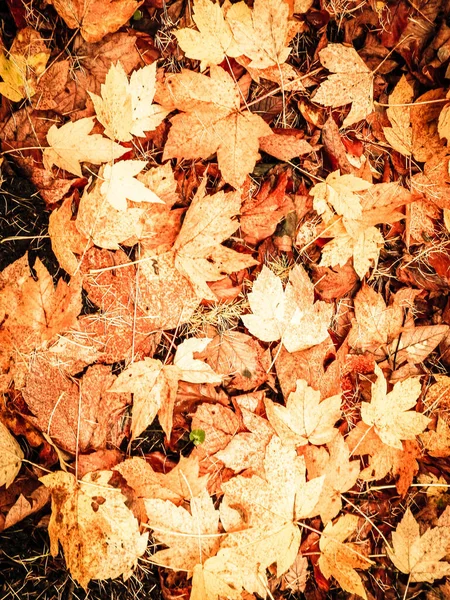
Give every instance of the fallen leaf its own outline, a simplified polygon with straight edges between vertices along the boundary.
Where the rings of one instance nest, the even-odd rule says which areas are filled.
[[[341,417],[341,396],[337,395],[320,401],[320,392],[308,386],[306,380],[297,380],[296,390],[289,395],[286,402],[286,406],[276,403],[266,397],[265,402],[267,417],[284,444],[295,446],[308,444],[321,445],[330,442],[336,434],[337,430],[334,425]]]
[[[83,0],[49,0],[48,3],[53,5],[56,11],[64,20],[70,29],[79,29],[82,36],[88,42],[99,42],[105,35],[116,31],[130,19],[142,3],[142,0],[94,0],[88,4]]]
[[[318,53],[322,65],[332,73],[319,87],[313,99],[316,103],[334,108],[352,103],[351,110],[343,122],[343,127],[348,127],[364,119],[373,112],[373,74],[353,47],[347,47],[341,44],[330,44]]]
[[[332,307],[321,301],[314,303],[314,288],[306,272],[300,265],[296,265],[291,271],[289,281],[284,291],[281,280],[268,268],[264,265],[253,285],[252,291],[248,296],[249,303],[252,313],[241,317],[244,324],[251,333],[263,341],[268,342],[280,340],[289,352],[293,352],[308,348],[320,343],[328,337],[328,327],[331,319]]]
[[[25,496],[21,494],[13,506],[9,510],[6,516],[4,524],[4,529],[11,527],[24,519],[30,515],[38,511],[45,506],[50,498],[50,492],[43,486],[41,485],[33,491],[29,496],[29,501]]]
[[[87,162],[99,165],[119,158],[130,150],[98,134],[89,135],[94,126],[94,117],[80,119],[74,122],[69,122],[59,128],[55,125],[51,126],[47,134],[47,140],[50,148],[44,148],[43,155],[44,166],[49,170],[55,165],[75,175],[82,176],[80,162]]]
[[[321,551],[319,559],[319,567],[326,578],[334,577],[341,587],[346,591],[352,594],[356,594],[367,600],[367,595],[361,580],[355,569],[368,569],[372,563],[365,555],[360,544],[343,542],[357,529],[359,519],[356,515],[346,514],[341,517],[334,523],[328,523],[321,534],[319,546]]]
[[[387,110],[387,114],[391,123],[391,127],[383,127],[384,134],[389,144],[398,152],[406,156],[411,156],[413,145],[413,131],[411,125],[411,107],[407,106],[412,102],[414,94],[412,85],[408,81],[404,75],[403,75],[388,98],[390,106]]]
[[[93,103],[98,121],[106,128],[104,132],[109,138],[124,142],[132,140],[133,136],[145,137],[145,131],[154,131],[167,115],[169,113],[158,105],[153,103],[156,81],[156,62],[134,71],[131,75],[129,83],[123,65],[119,61],[116,65],[112,64],[106,76],[105,82],[101,86],[101,97],[89,91]]]
[[[265,152],[284,162],[288,162],[293,159],[313,151],[313,147],[305,140],[295,135],[282,135],[274,133],[272,135],[260,138],[260,149]]]
[[[393,390],[387,394],[387,383],[381,369],[375,364],[376,381],[372,386],[372,395],[370,403],[366,402],[361,402],[361,417],[366,424],[373,426],[383,443],[398,449],[402,450],[401,440],[414,440],[416,435],[422,433],[429,423],[430,419],[419,413],[407,409],[414,407],[421,392],[420,379],[411,377],[395,384]]]
[[[447,553],[447,549],[450,543],[450,527],[440,526],[428,529],[421,537],[419,525],[408,507],[403,517],[396,529],[392,534],[392,549],[387,547],[388,556],[394,564],[401,572],[409,575],[411,583],[425,581],[432,584],[435,579],[440,579],[450,574],[450,563],[441,560]]]
[[[20,470],[24,455],[17,441],[11,434],[5,425],[0,420],[0,446],[1,450],[0,459],[0,486],[4,486],[8,487],[12,484]]]
[[[152,561],[162,566],[176,570],[185,570],[190,574],[196,565],[203,564],[208,558],[216,553],[220,543],[219,528],[219,512],[214,507],[214,503],[205,489],[198,496],[190,498],[190,512],[184,507],[175,505],[171,502],[157,499],[145,499],[149,527],[153,529],[154,536],[169,548],[161,550],[152,555]]]
[[[226,12],[226,21],[230,25],[236,45],[234,56],[244,55],[251,59],[250,67],[261,69],[273,66],[278,66],[285,62],[290,53],[290,49],[287,45],[288,39],[288,23],[289,7],[285,0],[255,0],[252,10],[242,1],[232,5]]]
[[[173,247],[175,255],[175,267],[180,273],[189,280],[200,299],[216,300],[216,296],[207,285],[208,281],[218,281],[226,275],[257,264],[251,255],[240,253],[222,245],[223,241],[230,237],[238,227],[238,222],[234,219],[240,210],[241,202],[238,192],[219,192],[211,196],[205,194],[206,179],[204,180],[193,199],[184,219],[182,227]]]
[[[191,338],[183,341],[177,348],[174,359],[174,364],[181,372],[179,378],[186,382],[195,383],[205,383],[218,384],[222,382],[222,376],[214,372],[209,365],[201,360],[194,359],[194,352],[203,352],[208,345],[213,340],[210,338]]]
[[[135,178],[144,168],[148,162],[137,160],[127,160],[112,164],[106,164],[99,174],[100,186],[100,190],[106,201],[118,210],[125,211],[127,208],[127,200],[135,202],[163,203],[163,201],[153,192],[145,186],[142,182]]]
[[[313,206],[326,222],[332,220],[333,214],[330,210],[329,205],[333,208],[336,213],[344,217],[344,224],[346,218],[351,219],[360,219],[362,216],[362,211],[361,200],[357,193],[371,188],[372,184],[362,179],[351,174],[340,175],[340,171],[336,171],[327,176],[325,182],[316,184],[309,192],[314,198]]]
[[[245,110],[240,110],[240,95],[231,76],[218,66],[210,66],[210,77],[184,69],[180,74],[170,75],[165,79],[173,105],[184,113],[173,116],[171,120],[172,124],[164,150],[163,159],[178,158],[188,159],[207,158],[216,152],[223,179],[237,188],[242,184],[245,178],[253,169],[258,158],[259,138],[271,134],[271,129],[260,116]]]
[[[199,31],[189,28],[182,28],[174,32],[180,46],[188,58],[199,60],[201,61],[201,72],[209,65],[219,65],[224,59],[226,55],[231,56],[237,56],[240,52],[236,53],[232,51],[234,47],[233,40],[233,36],[229,25],[225,20],[222,8],[219,3],[212,2],[211,0],[194,0],[192,18]]]
[[[443,418],[438,417],[437,425],[435,432],[433,430],[420,434],[420,438],[430,456],[446,458],[446,457],[450,456],[450,427]]]
[[[49,524],[50,548],[53,557],[59,553],[59,541],[63,549],[67,566],[73,578],[86,589],[90,580],[115,578],[121,575],[127,578],[131,575],[139,557],[147,550],[148,533],[140,534],[138,521],[126,505],[127,499],[119,489],[112,487],[109,483],[113,474],[111,471],[101,471],[87,474],[79,483],[71,473],[59,471],[42,477],[40,481],[52,492],[52,511]]]

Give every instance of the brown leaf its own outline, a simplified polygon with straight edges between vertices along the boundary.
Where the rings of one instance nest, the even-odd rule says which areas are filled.
[[[114,3],[110,0],[94,0],[87,4],[82,0],[49,0],[48,3],[53,5],[58,13],[64,20],[69,28],[74,29],[79,29],[81,34],[86,41],[91,43],[100,41],[106,34],[115,32],[130,19],[142,3],[140,0],[115,0]]]

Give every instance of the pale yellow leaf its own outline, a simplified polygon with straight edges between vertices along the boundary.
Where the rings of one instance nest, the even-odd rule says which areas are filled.
[[[100,188],[101,193],[112,206],[118,210],[126,211],[127,207],[127,200],[135,202],[164,203],[158,196],[135,177],[143,170],[147,163],[146,161],[136,160],[126,160],[113,164],[106,164],[103,170],[99,176],[103,181]]]
[[[20,470],[24,455],[18,443],[3,423],[0,420],[0,487],[4,485],[8,488],[13,482]]]
[[[420,381],[418,377],[411,377],[395,384],[393,390],[387,394],[387,383],[381,369],[375,364],[375,373],[378,379],[372,386],[372,395],[371,402],[361,402],[361,417],[366,424],[374,427],[375,431],[384,443],[395,448],[402,450],[402,440],[408,440],[415,439],[415,436],[423,432],[429,423],[430,419],[421,414],[409,409],[415,406],[421,391]]]
[[[364,119],[373,112],[373,74],[353,47],[348,47],[341,44],[329,44],[326,48],[322,49],[319,53],[321,64],[332,73],[319,87],[313,99],[318,104],[335,108],[352,103],[350,112],[344,120],[343,126],[348,127]]]
[[[414,95],[413,88],[404,75],[403,75],[388,98],[390,107],[386,111],[391,123],[391,127],[383,127],[384,134],[389,144],[397,151],[405,156],[410,156],[412,151],[413,143],[411,120],[411,108],[407,105],[412,102]]]
[[[52,511],[49,524],[49,531],[52,556],[58,555],[60,541],[64,552],[67,566],[73,578],[86,589],[90,580],[116,578],[122,575],[127,578],[131,575],[139,557],[143,555],[147,547],[148,533],[140,534],[138,521],[126,504],[127,499],[118,488],[112,487],[109,482],[114,474],[110,471],[98,471],[88,474],[79,482],[69,473],[60,471],[43,476],[40,480],[52,493]]]
[[[366,275],[370,268],[377,265],[380,251],[384,244],[384,239],[380,231],[375,227],[369,227],[358,236],[354,243],[353,252],[353,265],[356,272],[361,280]]]
[[[192,383],[206,383],[217,384],[222,382],[222,376],[214,372],[208,364],[200,360],[194,358],[194,353],[204,351],[205,349],[212,340],[212,338],[191,338],[183,341],[177,348],[174,359],[174,364],[180,371],[180,379]]]
[[[435,580],[450,575],[450,563],[440,560],[448,554],[447,550],[450,544],[450,526],[439,526],[428,529],[421,537],[419,525],[408,507],[401,521],[392,535],[392,548],[387,548],[388,555],[394,564],[402,573],[409,574],[411,582],[426,582],[431,583]]]
[[[347,174],[341,175],[339,171],[336,171],[327,176],[325,182],[316,184],[309,192],[314,198],[313,207],[320,215],[327,214],[328,205],[331,205],[337,214],[350,219],[360,219],[362,214],[361,200],[357,193],[366,190],[370,188],[372,184],[362,179],[351,174]],[[330,220],[325,218],[326,221]]]
[[[293,352],[305,349],[320,343],[328,337],[328,328],[332,314],[332,307],[321,301],[314,303],[314,287],[302,265],[296,265],[290,273],[290,279],[284,291],[281,281],[271,270],[264,266],[253,285],[252,291],[248,296],[249,303],[252,313],[242,316],[243,323],[251,333],[263,341],[268,342],[280,340],[289,352]]]
[[[152,557],[152,561],[162,566],[176,570],[184,570],[191,573],[196,565],[202,564],[211,556],[215,555],[220,545],[220,536],[213,535],[219,533],[219,513],[214,507],[214,503],[205,490],[197,496],[190,499],[190,512],[182,506],[175,506],[172,502],[155,499],[145,499],[145,505],[148,517],[148,526],[152,529],[156,538],[169,548],[156,552]]]
[[[94,125],[94,117],[80,119],[74,122],[69,122],[59,128],[55,125],[51,126],[47,134],[47,140],[50,147],[43,150],[43,163],[48,170],[54,165],[81,177],[82,173],[80,163],[87,162],[97,165],[113,161],[130,150],[98,134],[89,135]]]
[[[346,591],[352,594],[356,594],[367,600],[367,596],[361,578],[355,570],[356,568],[367,569],[372,563],[363,553],[358,544],[343,543],[358,527],[358,517],[350,514],[343,515],[334,523],[331,522],[327,524],[322,533],[319,544],[321,552],[319,559],[319,566],[323,574],[327,578],[334,577],[341,587]]]
[[[289,13],[289,6],[285,0],[255,0],[252,10],[242,1],[232,5],[226,15],[226,19],[230,26],[237,46],[236,56],[240,54],[247,56],[251,60],[250,67],[261,69],[276,65],[280,65],[285,62],[290,52],[288,45],[289,25],[288,17]]]
[[[225,20],[220,4],[209,0],[194,0],[192,18],[198,29],[198,31],[188,28],[183,28],[176,31],[174,33],[180,46],[188,58],[200,60],[202,72],[209,64],[218,65],[223,61],[226,55],[231,56],[238,56],[233,50],[234,45],[233,38],[229,25]]]
[[[320,392],[307,385],[306,380],[297,380],[296,390],[289,395],[285,407],[265,397],[266,414],[272,425],[284,443],[296,446],[309,443],[317,445],[329,443],[337,432],[333,425],[341,418],[340,406],[341,402],[340,394],[320,401]]]

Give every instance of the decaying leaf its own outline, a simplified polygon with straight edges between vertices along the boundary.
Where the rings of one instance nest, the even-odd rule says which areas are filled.
[[[350,593],[355,594],[367,600],[367,595],[360,577],[355,570],[356,568],[363,569],[367,569],[373,563],[366,556],[364,552],[363,547],[355,543],[344,543],[347,538],[355,531],[358,526],[358,516],[347,514],[338,519],[335,523],[331,522],[327,524],[322,533],[320,540],[320,546],[321,554],[319,558],[319,567],[326,578],[334,577],[343,589]]]
[[[373,74],[353,47],[347,47],[341,44],[330,44],[318,53],[323,66],[331,72],[326,81],[322,83],[314,96],[314,102],[335,108],[352,103],[351,110],[343,122],[343,127],[348,127],[367,117],[373,110]]]
[[[183,113],[174,116],[171,120],[172,126],[165,146],[163,159],[176,158],[206,158],[217,152],[218,163],[225,181],[238,188],[243,182],[247,174],[252,171],[258,158],[259,138],[272,134],[271,130],[261,117],[246,110],[240,111],[240,96],[231,76],[220,67],[211,66],[210,77],[184,69],[180,74],[170,75],[165,79],[173,105]]]
[[[251,333],[263,341],[268,342],[281,340],[283,344],[289,352],[293,352],[308,348],[321,342],[328,337],[328,327],[331,319],[332,307],[321,301],[314,303],[314,288],[306,272],[300,265],[296,265],[290,274],[288,283],[284,291],[281,281],[268,267],[264,266],[253,285],[252,291],[248,297],[252,313],[242,316],[243,323]]]
[[[75,580],[86,589],[90,579],[104,579],[115,578],[123,575],[125,579],[131,575],[139,557],[143,555],[147,547],[148,533],[140,534],[138,521],[126,504],[126,498],[118,488],[112,487],[109,483],[113,474],[109,471],[100,471],[88,474],[79,482],[69,473],[60,471],[42,477],[41,482],[52,492],[52,512],[49,524],[49,530],[52,556],[58,555],[60,541],[63,550],[67,566]]]
[[[450,543],[450,526],[439,526],[428,529],[421,537],[419,524],[408,507],[396,530],[392,534],[392,549],[388,547],[387,552],[389,557],[397,568],[403,573],[408,574],[411,582],[418,582],[423,581],[431,583],[436,579],[440,579],[450,574],[450,563],[441,560],[447,553],[447,549]]]
[[[0,487],[4,485],[8,488],[19,473],[24,455],[17,441],[11,434],[5,425],[0,420]]]
[[[388,445],[401,450],[402,446],[401,440],[408,440],[423,432],[430,420],[422,414],[410,410],[416,403],[421,391],[420,379],[411,377],[401,382],[397,382],[391,392],[387,393],[387,382],[380,368],[375,364],[375,373],[378,379],[372,386],[372,395],[371,402],[361,402],[361,415],[364,422],[373,427],[383,442]]]

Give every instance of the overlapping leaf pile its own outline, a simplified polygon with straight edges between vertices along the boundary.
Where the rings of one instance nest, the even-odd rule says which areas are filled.
[[[449,345],[450,231],[448,33],[434,37],[433,22],[447,10],[443,2],[359,4],[303,0],[193,1],[191,15],[180,2],[143,4],[134,0],[53,2],[59,29],[69,35],[64,51],[40,29],[18,25],[25,14],[12,10],[19,29],[11,46],[0,54],[1,131],[4,179],[20,170],[35,186],[50,209],[49,236],[61,273],[54,279],[43,261],[23,256],[0,272],[0,386],[3,393],[0,424],[0,529],[7,529],[52,501],[48,527],[53,556],[62,549],[71,576],[86,589],[92,579],[128,578],[142,557],[159,566],[161,573],[180,571],[176,585],[195,600],[280,597],[284,590],[322,599],[336,587],[363,598],[384,598],[386,588],[408,596],[408,588],[449,593],[450,522],[448,488],[450,445],[448,354]],[[165,435],[165,449],[178,457],[162,466],[160,452],[138,450],[159,423]],[[126,26],[132,16],[160,24],[138,33]],[[339,42],[324,27],[329,21],[342,27]],[[35,460],[25,461],[24,447],[34,448]]]

